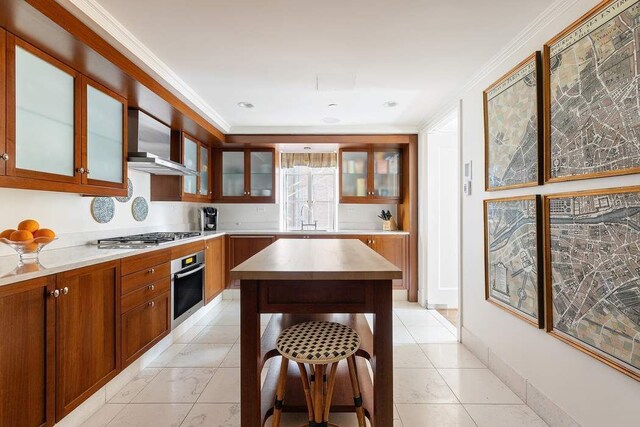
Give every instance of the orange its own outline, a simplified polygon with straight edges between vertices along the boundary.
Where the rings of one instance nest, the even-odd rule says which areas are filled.
[[[43,240],[50,241],[54,239],[56,235],[55,232],[49,229],[39,229],[33,233],[34,238],[40,238]]]
[[[38,247],[38,243],[34,242],[33,242],[23,245],[23,249],[25,253],[32,253],[36,251]]]
[[[1,234],[0,232],[0,238],[10,239],[11,234],[17,230],[11,229],[6,229],[8,230],[4,230]]]
[[[32,233],[38,230],[40,226],[38,222],[34,220],[30,219],[28,219],[19,223],[18,228],[18,230],[25,230],[31,233]]]
[[[13,232],[10,237],[10,240],[17,242],[21,242],[33,240],[33,236],[31,232],[24,230],[19,230]]]

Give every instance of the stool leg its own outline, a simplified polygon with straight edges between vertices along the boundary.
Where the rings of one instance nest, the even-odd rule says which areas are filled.
[[[323,389],[324,383],[323,379],[324,373],[324,365],[315,365],[315,373],[314,396],[313,394],[314,402],[314,421],[319,424],[323,422]]]
[[[273,416],[272,427],[279,427],[281,418],[284,395],[285,390],[288,371],[288,364],[289,360],[285,357],[282,357],[280,370],[276,393]]]
[[[308,411],[308,419],[310,423],[314,421],[313,403],[311,395],[309,380],[307,372],[305,365],[301,363],[297,363],[299,368],[307,405]]]
[[[352,387],[353,391],[355,408],[359,427],[365,427],[365,422],[364,411],[362,407],[362,400],[356,366],[355,356],[352,355],[347,359]]]
[[[338,362],[331,364],[327,388],[327,392],[324,410],[323,422],[324,421],[328,422],[333,392],[334,390],[336,376],[337,372]]]

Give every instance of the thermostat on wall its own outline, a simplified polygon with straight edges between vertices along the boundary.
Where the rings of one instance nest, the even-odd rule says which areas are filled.
[[[463,183],[463,194],[467,196],[471,195],[472,168],[472,161],[470,161],[465,163],[464,162],[464,166],[463,170],[464,174]]]

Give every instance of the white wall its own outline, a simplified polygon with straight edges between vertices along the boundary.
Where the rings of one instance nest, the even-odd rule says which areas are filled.
[[[483,226],[483,199],[529,194],[541,194],[588,189],[635,185],[640,182],[639,175],[578,181],[570,183],[559,183],[524,189],[485,193],[483,181],[484,172],[482,90],[535,50],[540,50],[545,42],[597,4],[599,0],[581,0],[573,3],[566,11],[543,23],[535,34],[521,48],[513,50],[511,55],[486,77],[462,96],[462,114],[463,162],[473,160],[473,195],[463,198],[462,212],[463,266],[462,284],[463,294],[462,306],[463,327],[482,341],[489,349],[578,422],[586,426],[622,426],[637,425],[640,415],[640,383],[626,376],[487,302],[484,297]],[[518,13],[516,1],[513,14]],[[464,331],[461,339],[465,342]]]

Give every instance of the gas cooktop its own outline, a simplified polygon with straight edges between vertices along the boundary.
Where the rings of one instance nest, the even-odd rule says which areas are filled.
[[[101,249],[116,249],[139,248],[145,248],[157,246],[161,244],[189,238],[197,237],[201,235],[201,232],[191,231],[189,232],[159,232],[139,234],[126,236],[103,239],[97,241],[98,247]]]

